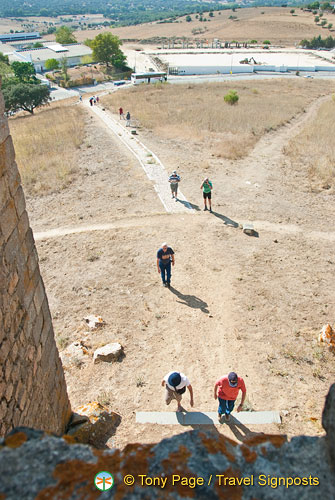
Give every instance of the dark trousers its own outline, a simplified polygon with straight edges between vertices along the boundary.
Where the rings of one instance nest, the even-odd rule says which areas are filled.
[[[166,281],[168,283],[170,283],[171,277],[171,261],[167,264],[165,264],[159,263],[160,270],[161,272],[162,281],[165,285]]]
[[[235,400],[225,400],[218,397],[219,403],[218,413],[222,414],[226,414],[228,415],[232,412],[234,408]]]

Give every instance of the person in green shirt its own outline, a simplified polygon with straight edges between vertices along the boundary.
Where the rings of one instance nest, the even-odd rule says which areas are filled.
[[[204,211],[208,210],[207,205],[207,200],[208,198],[209,207],[209,211],[212,212],[211,203],[211,194],[213,187],[212,182],[208,179],[210,178],[205,178],[202,184],[200,189],[204,190],[203,191],[204,205]]]

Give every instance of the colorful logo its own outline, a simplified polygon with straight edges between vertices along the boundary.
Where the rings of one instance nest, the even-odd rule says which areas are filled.
[[[114,483],[114,479],[112,475],[109,472],[105,471],[101,471],[96,475],[94,479],[94,483],[97,489],[101,491],[105,491],[110,489],[113,487]]]

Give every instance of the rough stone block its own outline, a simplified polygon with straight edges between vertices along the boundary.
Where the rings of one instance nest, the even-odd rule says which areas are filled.
[[[67,432],[78,442],[83,443],[89,443],[99,448],[104,448],[107,440],[111,433],[115,433],[115,429],[119,424],[121,420],[119,415],[109,410],[97,402],[95,401],[82,406],[76,409],[77,416],[88,417],[87,421],[72,425]]]
[[[36,284],[37,281],[40,277],[38,268],[36,268],[35,272],[31,278],[29,278],[29,272],[27,268],[25,271],[24,275],[24,279],[25,287],[24,285],[25,293],[23,297],[23,303],[26,309],[28,309],[33,299],[34,294],[37,283]]]
[[[11,344],[8,339],[7,339],[3,341],[0,346],[0,364],[3,365],[8,356],[9,353],[11,349]]]
[[[18,217],[22,217],[21,216],[25,210],[26,207],[24,194],[21,186],[19,186],[15,194],[14,201],[15,201],[15,205],[18,216]],[[29,220],[28,222],[28,227],[29,225]]]
[[[118,343],[111,343],[106,345],[95,350],[93,357],[94,363],[100,362],[101,361],[108,362],[112,362],[118,360],[123,354],[123,347]]]
[[[0,422],[3,421],[4,421],[7,411],[7,405],[5,401],[6,400],[2,400],[0,404]],[[3,435],[2,433],[1,435]]]
[[[37,313],[39,313],[46,295],[45,292],[43,283],[41,277],[40,279],[37,286],[35,290],[34,297],[34,302]]]
[[[35,346],[38,342],[39,338],[39,335],[37,341],[33,335],[33,327],[35,320],[36,316],[36,312],[35,307],[33,302],[32,302],[27,310],[27,314],[25,318],[24,327],[25,334],[27,341],[28,342],[32,342]]]
[[[1,231],[6,241],[11,234],[18,223],[18,217],[16,212],[14,200],[10,199],[7,205],[4,209],[0,216],[0,221]]]
[[[25,237],[26,234],[29,228],[29,222],[27,212],[24,211],[21,216],[18,222],[18,224],[17,226],[20,238],[20,241],[24,241]],[[28,256],[27,254],[25,261],[26,259],[27,261]]]
[[[38,263],[38,258],[37,253],[35,247],[31,253],[30,253],[27,264],[29,273],[29,277],[31,277],[33,274],[35,270]]]
[[[19,235],[16,227],[15,227],[8,240],[5,246],[4,253],[5,259],[8,266],[13,265],[14,261],[15,263],[16,253],[18,252],[20,245]]]
[[[34,338],[36,343],[34,344],[37,346],[40,340],[40,335],[42,330],[43,324],[43,315],[41,311],[37,314],[33,328],[33,338]],[[37,339],[37,343],[36,341]]]
[[[7,118],[5,116],[1,116],[1,111],[0,113],[0,143],[2,143],[6,140],[9,135],[9,130]],[[0,111],[1,109],[1,99],[2,95],[0,98]]]
[[[7,402],[10,402],[14,389],[14,385],[12,384],[7,384],[7,386],[6,390],[4,394],[4,396]]]
[[[4,209],[8,202],[10,197],[9,189],[7,184],[6,177],[7,176],[4,176],[0,177],[0,212]],[[1,162],[1,157],[0,160]]]
[[[24,346],[26,340],[24,336],[24,331],[22,330],[25,319],[26,312],[22,307],[20,304],[20,308],[16,311],[15,316],[13,323],[13,324],[15,331],[20,331],[21,329],[21,332],[20,337],[21,335],[24,337],[22,341],[20,340],[21,345]]]
[[[29,253],[30,254],[35,248],[35,243],[33,235],[31,228],[30,227],[27,233],[26,232],[25,242],[27,246]]]
[[[14,293],[16,286],[19,280],[19,277],[16,271],[14,271],[10,277],[9,279],[8,286],[8,292],[11,296]]]

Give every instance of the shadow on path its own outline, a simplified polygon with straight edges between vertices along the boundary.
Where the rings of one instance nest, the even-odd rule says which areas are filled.
[[[240,227],[239,226],[239,224],[231,219],[221,214],[214,211],[213,210],[212,214],[217,217],[223,221],[225,225],[230,226],[236,228]]]
[[[183,294],[171,286],[170,288],[169,288],[171,292],[177,296],[180,300],[177,300],[177,302],[181,303],[195,309],[199,309],[203,312],[208,314],[209,312],[207,303],[197,297],[193,295],[187,295]]]
[[[238,440],[243,442],[244,440],[253,436],[264,434],[265,433],[254,432],[252,431],[238,420],[235,416],[231,415],[231,421],[227,424],[234,435]]]
[[[200,211],[200,207],[199,206],[194,204],[187,201],[181,200],[177,198],[177,202],[181,203],[182,204],[187,208],[190,208],[196,211]]]

